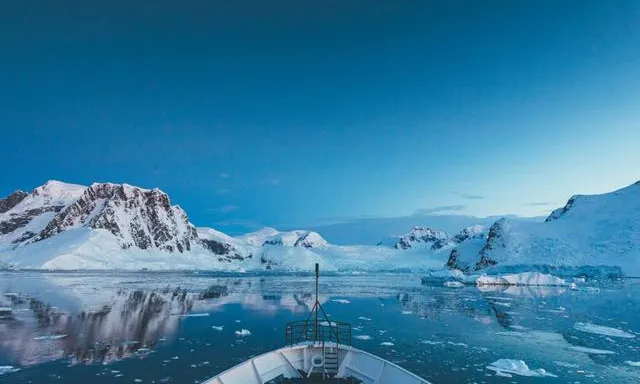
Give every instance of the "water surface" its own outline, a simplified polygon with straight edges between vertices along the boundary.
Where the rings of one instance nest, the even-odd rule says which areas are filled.
[[[127,273],[59,273],[7,272],[0,274],[0,328],[0,366],[12,366],[20,370],[0,375],[0,383],[198,383],[248,358],[284,346],[284,323],[305,318],[313,302],[313,277],[296,275],[239,276],[212,274]],[[627,363],[640,361],[640,280],[630,280],[592,287],[584,285],[579,289],[520,287],[482,291],[475,287],[454,288],[421,285],[420,276],[408,274],[323,275],[320,287],[323,306],[332,319],[349,322],[353,325],[353,345],[394,362],[435,383],[529,382],[638,383],[640,368]],[[524,360],[531,369],[541,368],[559,377],[500,377],[486,366],[501,358]],[[612,335],[585,331],[585,323],[623,330]]]

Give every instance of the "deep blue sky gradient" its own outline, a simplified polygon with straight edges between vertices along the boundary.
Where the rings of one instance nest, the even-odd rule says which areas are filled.
[[[636,1],[270,1],[33,1],[7,0],[0,2],[0,124],[2,130],[0,196],[19,188],[28,190],[52,178],[86,185],[94,181],[124,182],[145,187],[160,187],[187,210],[193,222],[235,231],[254,225],[312,225],[345,217],[410,215],[415,212],[451,212],[481,216],[497,214],[541,215],[564,203],[571,194],[609,191],[640,179],[640,2]]]

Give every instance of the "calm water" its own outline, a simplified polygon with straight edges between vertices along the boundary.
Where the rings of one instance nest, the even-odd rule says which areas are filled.
[[[304,319],[312,302],[313,278],[308,276],[226,276],[185,274],[21,273],[0,273],[0,338],[0,366],[14,366],[20,370],[0,375],[0,383],[197,383],[250,357],[283,346],[285,321]],[[436,383],[528,382],[639,383],[640,369],[627,363],[640,361],[640,281],[634,280],[577,290],[542,288],[514,288],[507,290],[481,291],[474,287],[454,288],[422,286],[418,275],[398,274],[375,274],[371,275],[323,276],[321,282],[323,306],[333,319],[353,323],[355,346],[388,359]],[[522,359],[533,369],[543,368],[559,378],[499,377],[485,367],[501,358]],[[625,330],[626,338],[576,330],[576,323],[589,323]],[[607,355],[575,351],[574,346],[610,351]],[[210,298],[200,298],[201,293],[211,286]],[[235,335],[242,328],[251,332],[248,336]]]

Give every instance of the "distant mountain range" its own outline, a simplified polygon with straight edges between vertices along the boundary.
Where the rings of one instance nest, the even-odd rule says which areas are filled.
[[[62,269],[183,270],[309,270],[316,261],[328,270],[420,270],[446,267],[472,271],[501,266],[541,263],[547,265],[614,265],[623,267],[631,273],[640,273],[635,267],[640,253],[640,183],[609,194],[572,197],[566,206],[555,211],[543,222],[528,222],[505,218],[497,220],[488,228],[484,225],[470,225],[453,234],[433,228],[415,227],[403,236],[382,239],[377,245],[331,245],[318,232],[307,230],[279,231],[270,227],[234,238],[211,228],[196,228],[189,220],[185,211],[176,205],[172,205],[167,194],[158,189],[145,189],[125,184],[95,183],[88,187],[55,181],[50,181],[28,193],[18,190],[0,201],[0,268]]]

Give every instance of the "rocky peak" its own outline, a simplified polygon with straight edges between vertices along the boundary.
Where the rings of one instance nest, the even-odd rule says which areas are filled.
[[[506,247],[505,240],[505,233],[508,231],[509,223],[505,218],[502,218],[497,221],[490,227],[486,243],[480,251],[480,259],[476,264],[474,268],[475,270],[479,270],[489,266],[495,265],[497,262],[490,255],[491,251],[498,249],[503,249]]]
[[[0,213],[4,213],[15,207],[18,204],[28,195],[25,191],[17,190],[5,198],[0,200]]]
[[[56,215],[33,241],[45,239],[72,227],[87,227],[107,230],[119,239],[124,249],[134,246],[143,249],[156,248],[161,250],[182,252],[191,249],[191,243],[198,240],[195,228],[188,220],[186,213],[178,206],[171,206],[169,198],[166,194],[158,189],[148,190],[124,184],[100,183],[95,183],[86,189],[80,198],[67,208]]]
[[[405,250],[411,248],[420,243],[433,246],[436,243],[440,243],[449,238],[449,235],[441,231],[423,227],[416,226],[409,232],[398,240],[394,247],[397,249],[401,249]]]
[[[459,244],[470,239],[480,239],[484,237],[485,227],[480,225],[475,225],[463,229],[462,231],[455,235],[452,239],[454,243]]]
[[[551,213],[545,220],[545,222],[547,222],[558,219],[568,212],[574,205],[576,201],[576,200],[581,196],[577,195],[576,196],[572,196],[568,201],[564,207],[556,209],[553,211]]]

